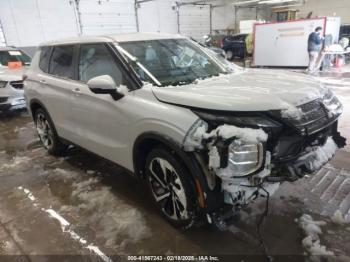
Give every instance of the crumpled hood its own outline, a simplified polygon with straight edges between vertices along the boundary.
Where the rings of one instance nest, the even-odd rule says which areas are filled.
[[[0,66],[0,81],[17,81],[22,80],[22,77],[24,73],[27,69],[28,68],[24,67],[16,69],[9,69],[9,68],[4,66]]]
[[[297,106],[303,104],[321,97],[326,93],[327,88],[323,87],[320,82],[313,77],[299,73],[281,70],[247,69],[249,70],[239,70],[235,73],[198,81],[199,83],[179,86],[159,87],[153,87],[153,92],[157,99],[164,102],[181,105],[215,110],[236,111],[258,111],[279,110],[288,109],[292,106]]]

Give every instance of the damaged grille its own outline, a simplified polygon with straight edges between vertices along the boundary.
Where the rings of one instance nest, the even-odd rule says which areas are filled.
[[[292,123],[297,129],[303,133],[312,134],[320,130],[337,119],[337,118],[341,113],[342,106],[337,98],[331,93],[327,93],[323,99],[318,99],[302,105],[297,107],[304,113],[301,119],[290,119],[287,121]]]
[[[11,81],[10,84],[13,88],[18,89],[23,89],[23,81]]]
[[[337,123],[336,122],[342,111],[342,106],[338,99],[331,92],[327,92],[323,98],[317,99],[297,107],[302,114],[300,118],[282,118],[288,127],[283,132],[275,142],[273,145],[273,161],[284,161],[297,156],[304,151],[306,147],[323,145],[328,137],[332,135],[332,131],[336,127]],[[293,127],[297,130],[297,134],[289,128]]]

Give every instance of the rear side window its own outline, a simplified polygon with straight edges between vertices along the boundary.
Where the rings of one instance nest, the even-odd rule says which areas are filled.
[[[54,75],[61,76],[61,77],[73,79],[74,74],[73,59],[73,54],[74,46],[72,45],[66,45],[62,46],[55,46],[52,53],[49,68],[49,73]]]
[[[39,66],[42,71],[46,73],[48,73],[49,69],[49,61],[51,49],[51,47],[45,46],[40,48],[40,57]]]

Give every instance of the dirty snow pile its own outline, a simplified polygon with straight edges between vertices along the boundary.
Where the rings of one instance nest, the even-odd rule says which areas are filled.
[[[302,241],[302,245],[307,251],[310,256],[315,255],[328,256],[333,255],[335,254],[331,251],[327,250],[326,246],[325,246],[320,243],[320,239],[319,237],[322,233],[320,226],[323,226],[327,223],[323,221],[315,221],[310,215],[304,214],[298,219],[298,222],[300,226],[303,230],[306,236]]]
[[[66,205],[61,208],[61,212],[77,213],[79,217],[85,217],[79,221],[79,226],[86,226],[91,228],[95,231],[96,237],[105,241],[106,246],[121,249],[118,251],[122,252],[126,245],[130,243],[135,243],[151,236],[150,230],[146,223],[144,216],[138,209],[128,204],[113,193],[112,193],[110,188],[101,184],[100,179],[95,177],[82,181],[75,180],[72,185],[72,189],[71,197],[73,205]]]
[[[350,223],[350,215],[345,217],[343,215],[341,211],[339,210],[337,210],[333,215],[331,218],[332,222],[333,222],[340,225],[348,223]]]
[[[308,163],[310,163],[310,167],[312,170],[316,170],[322,167],[322,165],[330,159],[335,153],[338,148],[333,139],[332,138],[328,138],[326,142],[323,146],[319,146],[311,148],[306,148],[311,152],[300,158],[299,159],[299,160],[303,160],[307,158],[312,157],[313,159]]]
[[[234,137],[243,141],[247,143],[251,143],[264,142],[267,140],[268,136],[262,129],[242,128],[237,127],[235,126],[229,125],[223,124],[225,125],[220,126],[208,134],[207,133],[203,134],[203,138],[207,139],[215,136],[225,138],[223,139],[228,139]]]
[[[18,167],[23,164],[26,163],[30,162],[31,159],[28,157],[15,156],[10,163],[6,163],[4,164],[0,167],[0,171],[14,168]]]
[[[224,124],[211,131],[210,133],[207,133],[207,127],[204,125],[199,126],[196,130],[193,136],[197,139],[208,139],[214,137],[220,137],[224,139],[228,139],[234,137],[248,143],[264,142],[267,140],[268,136],[262,129],[242,128],[231,125]]]
[[[193,126],[185,138],[183,144],[185,151],[192,151],[196,148],[203,148],[202,141],[204,140],[208,140],[211,138],[221,138],[225,140],[227,139],[234,138],[239,139],[246,143],[253,143],[264,142],[268,140],[268,136],[262,129],[242,128],[231,125],[224,124],[209,132],[207,132],[208,128],[208,124],[202,120],[198,120]]]

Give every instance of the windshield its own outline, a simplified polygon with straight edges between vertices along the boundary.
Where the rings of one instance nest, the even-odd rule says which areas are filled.
[[[30,57],[21,51],[19,50],[7,50],[5,51],[0,51],[0,66],[8,66],[9,62],[10,62],[11,65],[11,62],[19,62],[23,65],[28,66],[26,65],[30,65],[31,59]]]
[[[165,40],[155,40],[119,43],[126,55],[125,51],[133,56],[137,60],[128,59],[132,67],[143,81],[151,81],[151,79],[159,85],[163,86],[172,85],[181,85],[194,82],[199,79],[203,79],[229,73],[233,70],[229,65],[219,60],[214,53],[201,47],[197,44],[187,39],[167,39]]]

